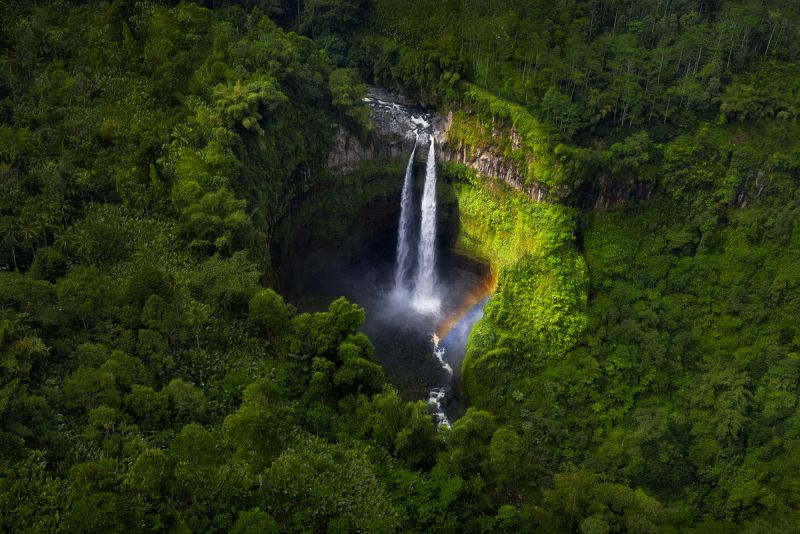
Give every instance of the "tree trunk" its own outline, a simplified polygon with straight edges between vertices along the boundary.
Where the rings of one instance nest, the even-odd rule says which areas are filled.
[[[628,104],[626,100],[624,103],[623,101],[623,112],[621,120],[621,127],[624,127],[625,120],[627,115]]]
[[[726,70],[730,70],[730,65],[734,43],[734,36],[732,33],[731,40],[731,45],[730,43],[729,51],[726,64]]]
[[[694,75],[695,73],[696,75],[699,64],[699,63],[701,59],[703,48],[702,50],[702,45],[700,48],[693,72]]]
[[[779,25],[779,30],[775,40],[775,48],[777,48],[780,42],[785,26],[781,23]]]
[[[776,27],[777,27],[778,23],[775,23],[773,26],[767,45],[764,52],[764,56],[766,56],[769,50],[775,31]]]
[[[662,48],[662,52],[659,65],[659,69],[658,71],[656,85],[660,84],[660,75],[662,71],[663,62],[665,53],[663,49]]]

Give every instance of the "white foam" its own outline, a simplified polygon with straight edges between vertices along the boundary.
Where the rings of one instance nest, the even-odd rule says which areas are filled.
[[[411,122],[421,128],[426,129],[430,127],[430,123],[426,120],[424,118],[415,116],[416,115],[411,115],[411,119],[410,117]]]
[[[438,360],[442,368],[444,369],[452,376],[453,371],[451,365],[444,359],[445,349],[446,348],[437,346],[434,350],[434,355]]]
[[[432,414],[437,423],[441,426],[450,426],[449,420],[443,410],[442,406],[442,402],[446,395],[446,390],[443,388],[432,388],[429,393],[428,404],[432,409]]]

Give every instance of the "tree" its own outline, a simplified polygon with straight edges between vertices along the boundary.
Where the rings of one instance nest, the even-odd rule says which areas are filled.
[[[292,419],[290,410],[283,406],[274,385],[268,379],[259,379],[245,388],[242,404],[237,411],[226,417],[222,426],[225,437],[236,449],[237,455],[247,459],[256,470],[269,465],[282,451],[291,434]]]
[[[124,398],[123,404],[127,412],[133,415],[136,421],[144,428],[161,428],[165,422],[170,419],[169,402],[168,394],[165,392],[157,392],[150,387],[135,384],[131,386],[131,391]]]
[[[64,520],[66,528],[73,532],[105,532],[122,534],[131,531],[141,522],[142,510],[138,507],[136,502],[121,495],[109,492],[97,492],[73,501]]]
[[[353,343],[343,342],[339,347],[338,351],[339,359],[342,363],[339,369],[333,374],[333,383],[339,390],[341,396],[358,393],[368,395],[379,392],[384,384],[384,377],[383,370],[380,365],[366,359],[362,348]]]
[[[301,31],[313,37],[320,37],[335,34],[346,34],[357,25],[364,10],[363,0],[305,0],[304,5],[304,11],[301,24]]]
[[[206,420],[207,402],[203,392],[194,387],[194,386],[179,379],[173,379],[162,389],[162,394],[166,396],[169,401],[169,412],[171,417],[174,421],[182,423],[193,422],[201,422]]]
[[[153,295],[157,295],[167,302],[172,302],[175,296],[174,282],[169,275],[160,270],[157,266],[155,258],[149,258],[136,262],[133,273],[126,285],[125,290],[125,298],[128,303],[140,309],[142,308],[149,297]]]
[[[435,458],[442,446],[441,436],[437,433],[436,426],[425,403],[421,401],[404,403],[395,389],[388,389],[388,391],[374,396],[371,402],[363,414],[359,414],[363,419],[362,428],[365,433],[403,462],[412,467],[429,467],[435,462]]]
[[[256,482],[247,470],[247,465],[242,462],[231,461],[229,451],[223,444],[218,432],[212,432],[197,424],[190,424],[185,426],[170,444],[168,456],[174,478],[174,498],[179,502],[185,503],[181,516],[187,527],[195,531],[228,531],[233,525],[235,515],[231,512],[238,507],[242,496],[250,492]]]
[[[195,338],[195,345],[198,350],[200,347],[200,334],[203,326],[209,318],[211,311],[211,307],[206,304],[199,302],[193,300],[185,310],[184,317],[191,327]]]
[[[19,238],[16,226],[16,217],[5,215],[0,217],[0,236],[2,236],[2,243],[4,247],[8,247],[13,265],[13,270],[18,270],[17,253],[15,246],[17,243]]]
[[[129,391],[132,386],[139,384],[146,385],[150,383],[151,379],[147,370],[140,359],[129,355],[121,351],[113,351],[109,359],[101,365],[100,371],[111,373],[115,378],[116,383],[124,390]]]
[[[464,416],[455,423],[445,437],[449,445],[449,461],[455,470],[455,473],[465,477],[482,471],[483,464],[487,458],[486,444],[490,443],[497,426],[494,416],[487,412],[473,408],[469,408]]]
[[[30,272],[35,278],[54,282],[66,274],[67,268],[66,258],[59,252],[55,249],[50,247],[46,247],[39,250],[37,255],[32,263]]]
[[[254,263],[249,260],[248,255],[245,251],[238,251],[229,258],[223,259],[216,257],[211,257],[204,261],[188,283],[197,299],[219,310],[236,311],[246,309],[252,296],[258,289],[257,283],[260,272]]]
[[[661,504],[655,499],[648,496],[641,490],[633,490],[622,484],[602,483],[598,475],[584,468],[580,468],[566,464],[554,479],[554,489],[545,491],[545,501],[550,507],[560,524],[567,528],[578,527],[587,532],[611,532],[620,530],[642,532],[658,532],[661,519]]]
[[[289,324],[291,318],[294,314],[294,310],[284,302],[283,298],[270,288],[266,288],[257,292],[250,301],[249,306],[249,320],[258,327],[261,332],[269,339],[274,346],[279,338],[288,332]]]
[[[88,410],[104,404],[113,407],[119,406],[120,400],[120,394],[113,375],[109,372],[87,367],[81,367],[66,377],[64,381],[64,388],[65,404],[67,408],[78,410]]]
[[[652,143],[648,134],[646,131],[641,131],[626,138],[623,142],[614,144],[610,147],[611,155],[611,170],[618,173],[625,172],[636,173],[651,159]]]
[[[247,130],[252,130],[263,138],[265,132],[260,123],[263,117],[259,110],[273,111],[281,104],[287,101],[287,97],[280,90],[276,80],[268,76],[258,75],[243,84],[238,80],[232,85],[218,85],[214,90],[215,106],[228,127],[241,127]]]
[[[215,251],[227,254],[236,249],[250,225],[250,220],[244,210],[247,201],[237,199],[231,191],[224,187],[215,191],[203,193],[181,210],[182,223],[181,228],[183,233],[190,241],[189,246],[201,252],[210,253]]]
[[[130,438],[138,429],[135,425],[131,425],[128,416],[120,410],[104,405],[91,409],[88,413],[88,420],[83,433],[86,439],[103,450],[105,454],[113,457],[124,454],[127,447],[136,452],[137,441]]]
[[[165,451],[158,449],[147,449],[141,452],[129,470],[125,483],[131,488],[154,500],[158,500],[170,495],[174,481],[172,473],[173,466]]]
[[[397,528],[397,512],[390,500],[384,487],[364,453],[340,444],[334,445],[315,438],[306,438],[282,453],[264,473],[265,497],[276,517],[284,528],[294,528],[321,531],[357,531],[366,530],[389,533]]]
[[[237,520],[233,528],[230,532],[232,534],[278,534],[279,530],[279,526],[272,516],[262,511],[258,507],[251,510],[239,512]]]
[[[326,312],[312,314],[304,313],[294,317],[291,321],[291,328],[295,338],[292,349],[295,352],[303,352],[311,356],[323,356],[332,361],[338,360],[338,349],[340,344],[350,336],[355,335],[357,329],[365,319],[364,309],[347,301],[344,297],[340,297],[331,303]]]
[[[29,529],[36,531],[55,531],[63,525],[63,518],[70,508],[68,500],[63,497],[69,493],[69,484],[65,479],[54,477],[46,468],[47,463],[43,453],[36,452],[20,462],[9,465],[0,472],[0,526],[11,531],[22,531]]]
[[[106,277],[94,266],[77,266],[69,274],[58,282],[56,287],[59,301],[68,319],[79,320],[84,330],[88,330],[100,317],[107,301]]]
[[[183,329],[184,325],[180,322],[178,313],[175,306],[168,303],[158,295],[150,295],[146,300],[142,310],[141,321],[144,326],[152,330],[160,333],[168,344],[173,347],[179,344],[184,337],[185,333]]]
[[[365,129],[370,126],[369,109],[364,105],[363,100],[367,93],[367,86],[361,82],[357,72],[352,69],[344,68],[333,70],[329,76],[328,87],[331,94],[333,105],[339,109],[341,118],[351,121],[358,127]]]
[[[489,447],[490,471],[494,478],[497,489],[508,496],[515,494],[518,489],[518,483],[527,478],[526,468],[527,462],[525,446],[521,438],[514,430],[507,428],[500,428],[493,433]]]

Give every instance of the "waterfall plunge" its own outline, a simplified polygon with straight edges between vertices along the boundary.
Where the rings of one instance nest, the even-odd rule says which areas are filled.
[[[396,261],[395,282],[395,293],[405,292],[405,284],[410,268],[410,257],[409,234],[413,213],[413,167],[416,148],[416,141],[407,165],[401,199],[401,211],[398,229],[398,237]]]
[[[426,175],[421,207],[422,211],[417,273],[412,300],[412,306],[418,311],[428,313],[438,313],[440,306],[440,302],[434,291],[436,283],[436,212],[437,208],[436,197],[436,179],[435,140],[431,134],[426,170]]]

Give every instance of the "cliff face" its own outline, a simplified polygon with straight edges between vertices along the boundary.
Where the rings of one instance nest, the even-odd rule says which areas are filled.
[[[608,175],[601,175],[583,185],[577,193],[578,196],[575,203],[584,209],[594,209],[605,210],[626,204],[639,202],[649,199],[655,191],[655,183],[651,181],[645,181],[632,177],[619,178]]]
[[[437,142],[437,162],[450,161],[463,164],[483,175],[503,181],[515,189],[522,191],[531,198],[538,201],[548,198],[547,188],[541,184],[526,185],[519,165],[514,161],[505,157],[494,146],[474,147],[448,142],[448,134],[453,121],[452,112],[445,116],[432,113],[400,96],[371,87],[365,102],[369,107],[374,129],[363,137],[357,136],[341,125],[333,125],[333,145],[328,157],[328,166],[337,173],[346,173],[365,161],[385,158],[408,157],[416,142],[417,146],[415,161],[425,163],[428,152],[430,135],[434,135]],[[516,134],[512,129],[512,142],[519,143]],[[497,131],[495,136],[500,137],[502,133]]]
[[[410,154],[415,140],[400,136],[383,136],[373,133],[366,139],[361,139],[341,125],[335,124],[333,128],[333,145],[327,159],[328,167],[337,173],[341,173],[350,171],[360,164],[371,160],[397,157]]]
[[[453,123],[453,115],[452,110],[445,118],[437,117],[435,124],[437,131],[437,138],[442,140],[441,150],[437,154],[437,161],[450,161],[462,164],[485,176],[491,177],[502,181],[536,201],[542,201],[550,198],[547,186],[538,182],[525,183],[524,173],[519,163],[504,156],[498,147],[500,140],[505,135],[500,129],[492,128],[491,138],[498,144],[488,144],[484,146],[470,146],[452,141],[448,135]],[[520,147],[519,136],[516,129],[512,127],[508,134],[512,147],[515,151]]]
[[[415,159],[420,162],[424,162],[427,156],[428,136],[433,133],[432,123],[435,116],[423,108],[399,96],[377,88],[370,88],[365,103],[369,106],[373,129],[364,136],[358,136],[341,125],[333,125],[333,145],[328,157],[328,167],[337,173],[347,172],[362,163],[371,160],[409,156],[419,135],[420,140]]]
[[[630,178],[600,176],[570,194],[567,188],[550,187],[536,180],[526,179],[526,167],[534,164],[535,155],[528,154],[523,158],[510,158],[505,153],[522,153],[519,133],[515,127],[501,128],[494,124],[481,124],[481,128],[487,133],[480,144],[471,144],[461,141],[451,134],[455,117],[452,111],[445,115],[436,114],[398,95],[376,88],[370,88],[365,103],[369,106],[373,129],[365,135],[359,137],[341,125],[333,125],[333,145],[328,157],[328,167],[337,174],[343,174],[370,160],[402,157],[407,158],[416,144],[415,160],[423,165],[427,157],[430,135],[434,135],[437,143],[437,161],[463,164],[481,175],[502,181],[536,201],[567,202],[588,209],[608,209],[627,203],[645,200],[652,195],[654,188],[652,183]]]

